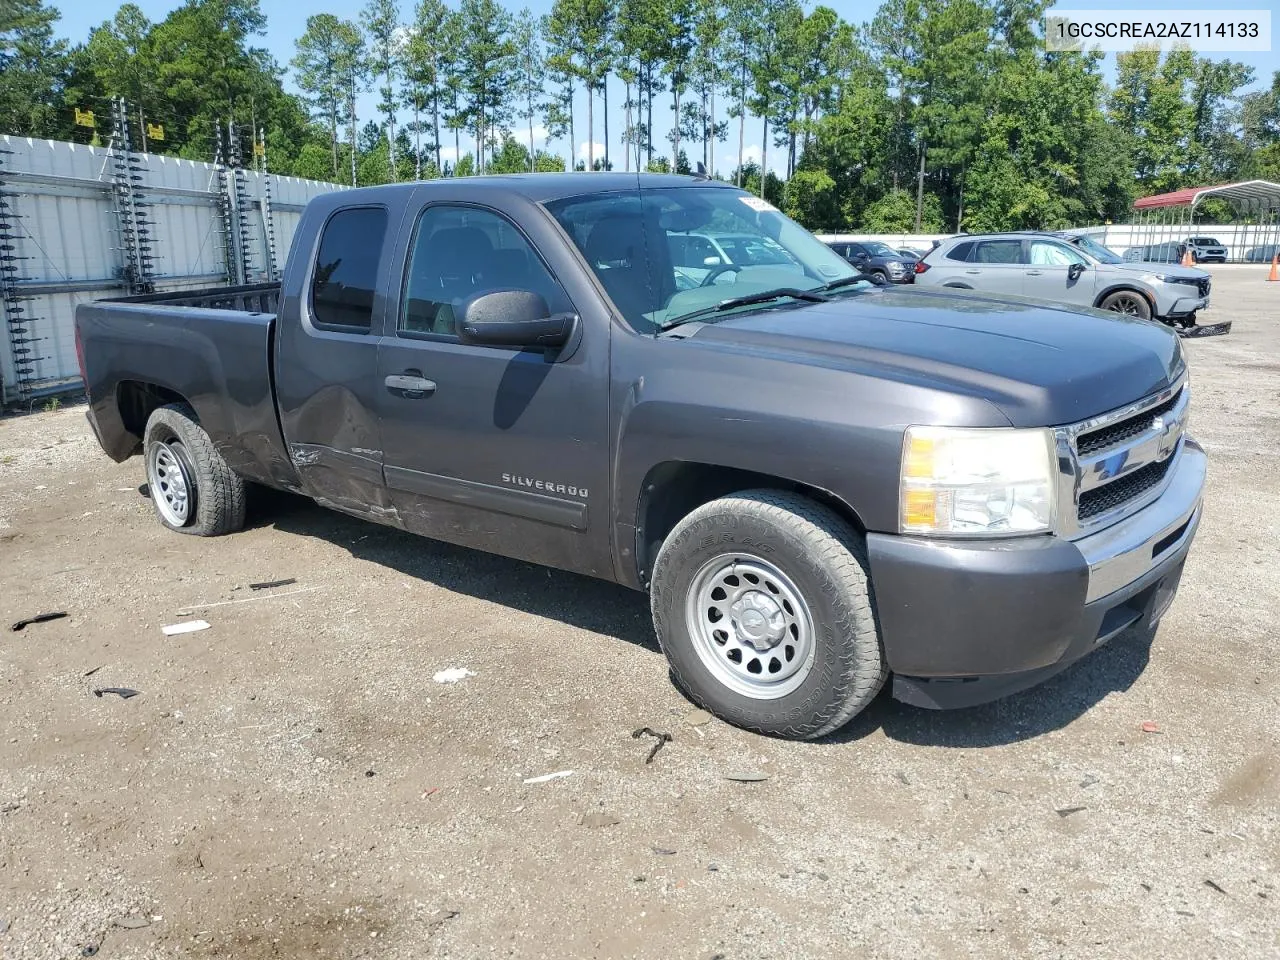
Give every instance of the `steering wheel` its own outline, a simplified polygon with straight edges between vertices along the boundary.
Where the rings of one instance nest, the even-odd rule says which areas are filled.
[[[734,264],[721,264],[710,269],[699,285],[699,287],[705,287],[710,285],[721,275],[727,272],[739,272],[744,267]]]

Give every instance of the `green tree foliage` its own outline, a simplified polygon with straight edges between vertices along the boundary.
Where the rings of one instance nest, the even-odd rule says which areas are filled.
[[[462,0],[460,7],[462,40],[461,54],[458,66],[462,79],[461,88],[466,106],[466,115],[477,147],[477,170],[485,172],[486,148],[496,144],[496,131],[509,121],[513,105],[508,97],[516,71],[516,51],[511,32],[511,16],[494,0]]]
[[[43,6],[41,0],[4,0],[0,5],[0,132],[20,133],[35,136],[53,136],[59,129],[59,94],[67,67],[65,42],[53,40],[53,25],[60,18],[56,8]]]
[[[397,0],[368,0],[362,12],[363,24],[370,42],[371,53],[370,66],[374,74],[381,79],[377,91],[379,95],[379,110],[382,115],[388,147],[388,168],[392,179],[396,181],[396,115],[402,99],[398,94],[400,80],[403,73],[403,43]]]
[[[289,66],[298,96],[284,90],[285,73],[261,47],[267,24],[257,0],[182,0],[156,24],[133,2],[103,12],[104,21],[72,48],[56,38],[57,12],[40,0],[0,0],[0,127],[6,132],[103,143],[113,97],[124,96],[140,148],[209,160],[219,130],[240,129],[247,159],[251,131],[265,131],[272,170],[355,184],[469,173],[578,168],[578,140],[587,133],[582,169],[715,169],[716,145],[736,133],[737,164],[729,176],[814,228],[879,230],[1038,228],[1125,218],[1135,195],[1248,177],[1280,179],[1280,75],[1247,95],[1253,71],[1229,59],[1140,49],[1117,57],[1114,86],[1107,88],[1099,55],[1046,52],[1041,31],[1050,0],[884,0],[866,25],[845,24],[831,7],[794,0],[556,0],[542,21],[494,0],[365,0],[359,26],[320,9],[309,18]],[[535,129],[541,119],[551,141],[568,140],[568,163],[539,149]],[[609,146],[619,111],[626,156],[622,164],[610,162]],[[372,84],[378,123],[357,115],[357,104]],[[95,110],[96,127],[75,126],[75,108]],[[612,73],[626,91],[621,104],[608,102]],[[449,165],[441,141],[454,133]],[[585,94],[586,123],[574,115]]]

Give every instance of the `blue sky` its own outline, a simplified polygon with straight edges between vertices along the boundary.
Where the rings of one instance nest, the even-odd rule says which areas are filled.
[[[268,49],[283,66],[294,56],[294,40],[303,33],[307,16],[326,11],[345,18],[357,19],[363,0],[259,0],[267,21],[267,34],[256,42]],[[85,0],[52,0],[62,13],[57,33],[77,43],[84,40],[92,27],[114,12],[114,5],[91,3]],[[1094,0],[1059,0],[1055,10],[1106,8],[1203,11],[1207,4],[1181,0],[1119,0],[1110,4]],[[1270,53],[1211,54],[1218,58],[1239,60],[1255,68],[1255,87],[1269,86],[1273,71],[1280,70],[1280,54],[1275,39]],[[610,119],[610,153],[616,169],[623,168],[621,140],[623,86],[615,79],[609,87]],[[825,0],[845,19],[856,24],[873,18],[879,3],[851,0]],[[728,142],[717,145],[716,167],[726,174],[737,164],[737,123],[732,121]],[[180,4],[180,0],[133,0],[151,20],[159,21]],[[586,157],[586,108],[584,96],[580,91],[576,108],[576,157]],[[670,100],[660,96],[655,102],[655,129],[664,147],[670,118]],[[759,160],[761,139],[760,123],[749,118],[746,133],[747,155]],[[1274,8],[1274,0],[1229,0],[1222,8],[1237,10],[1266,10]],[[561,155],[567,155],[570,145],[564,140],[546,145],[538,129],[536,142]],[[362,120],[374,117],[374,96],[366,93],[360,108]],[[528,6],[536,16],[548,11],[553,0],[528,0]],[[604,137],[601,111],[597,102],[594,141],[602,145]],[[780,150],[770,148],[769,166],[776,171],[784,159]],[[406,21],[411,17],[415,0],[400,0]],[[1109,80],[1114,68],[1114,55],[1107,55],[1106,70]],[[523,4],[516,0],[504,0],[513,11]],[[814,0],[806,0],[805,8],[812,8]],[[294,90],[290,76],[285,85]],[[464,137],[463,150],[469,149]],[[1274,10],[1272,19],[1280,21]]]

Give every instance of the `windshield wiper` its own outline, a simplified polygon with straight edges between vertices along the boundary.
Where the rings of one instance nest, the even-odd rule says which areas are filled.
[[[825,284],[817,289],[821,292],[826,292],[836,290],[860,282],[864,282],[876,287],[880,286],[869,274],[859,273],[853,275],[836,279]]]
[[[831,298],[820,292],[791,287],[781,287],[753,294],[727,299],[708,307],[677,316],[661,325],[660,330],[666,330],[701,317],[710,315],[739,307],[766,303],[785,298],[789,298],[809,302],[828,302]]]

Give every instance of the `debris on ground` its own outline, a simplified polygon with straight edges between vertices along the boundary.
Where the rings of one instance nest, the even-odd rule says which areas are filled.
[[[10,927],[10,921],[7,919],[0,919],[0,935],[7,933]]]
[[[459,911],[451,909],[440,909],[427,918],[427,922],[429,926],[435,926],[443,923],[459,915]]]
[[[616,825],[620,823],[619,818],[611,814],[602,812],[597,812],[584,815],[580,821],[580,825],[590,828],[601,828]]]
[[[30,625],[61,619],[67,617],[68,613],[64,611],[55,611],[37,614],[31,617],[20,620],[12,624],[11,630],[16,632],[21,630]]]
[[[672,856],[676,855],[677,851],[673,849],[666,848],[655,846],[651,846],[651,849],[655,854],[663,856]]]
[[[421,799],[426,799],[439,791],[439,787],[431,787],[422,793]]]
[[[1142,732],[1150,734],[1155,734],[1162,733],[1158,725],[1155,721],[1144,721],[1141,725]]]
[[[105,694],[114,694],[118,695],[123,699],[128,699],[140,695],[140,691],[128,688],[118,687],[110,687],[106,688],[97,688],[93,690],[94,695],[100,698]]]
[[[895,775],[898,780],[905,786],[910,786],[910,781],[906,773],[902,771],[897,771]]]
[[[1076,806],[1074,807],[1069,807],[1057,808],[1055,812],[1059,815],[1060,818],[1066,818],[1072,815],[1083,811],[1087,809],[1085,806]]]
[[[81,957],[91,957],[96,956],[99,950],[98,946],[94,944],[85,945],[81,950]]]
[[[1080,783],[1079,785],[1082,789],[1090,787],[1100,782],[1098,777],[1091,775],[1087,775]]]
[[[708,723],[713,719],[713,715],[705,710],[697,709],[685,715],[683,719],[687,725],[696,727],[704,725]]]
[[[1221,894],[1226,895],[1225,889],[1211,879],[1204,879],[1203,884],[1213,890]]]
[[[84,672],[82,675],[84,677],[89,677],[97,672],[102,669],[101,665]]]
[[[646,764],[650,764],[658,752],[666,743],[674,741],[674,737],[669,733],[656,731],[651,728],[646,726],[638,729],[631,733],[634,740],[646,735],[656,738],[656,742],[645,759]]]
[[[265,593],[257,596],[199,604],[187,605],[177,611],[178,616],[188,616],[194,614],[198,610],[204,610],[229,605],[280,599],[320,590],[321,586],[312,586],[276,593]]]
[[[207,629],[211,626],[207,621],[201,620],[194,620],[170,625],[162,626],[162,633],[166,636],[178,635]]]
[[[438,672],[433,675],[434,682],[444,684],[450,684],[459,682],[468,677],[475,676],[475,673],[465,668],[457,667],[452,667]]]
[[[741,771],[734,771],[724,775],[725,779],[738,782],[760,782],[770,780],[770,775],[760,771],[754,771],[745,770]]]
[[[144,928],[150,925],[150,921],[146,917],[140,916],[127,916],[114,921],[114,925],[123,929],[134,930]]]
[[[296,578],[286,578],[281,580],[253,583],[248,584],[249,589],[255,591],[271,589],[295,584],[298,582]]]
[[[569,770],[565,770],[525,779],[523,782],[527,785],[538,784],[574,775],[575,771]]]

